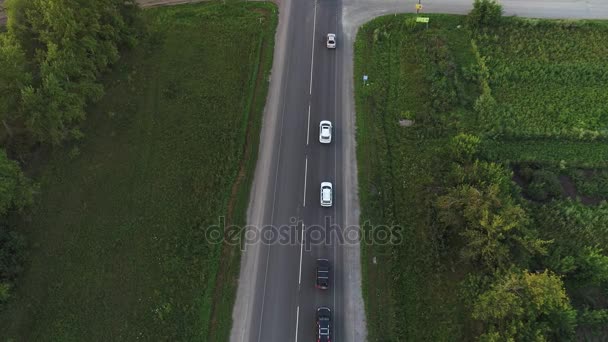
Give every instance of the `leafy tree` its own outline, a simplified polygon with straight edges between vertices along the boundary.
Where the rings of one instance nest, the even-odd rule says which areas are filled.
[[[0,304],[4,303],[5,302],[9,299],[10,295],[10,284],[6,282],[0,282]]]
[[[7,13],[8,22],[7,20],[8,35],[14,37],[26,51],[29,58],[33,58],[35,49],[39,45],[36,40],[34,32],[32,32],[31,25],[27,18],[27,12],[31,11],[33,7],[33,1],[29,0],[7,0],[3,3]]]
[[[134,44],[136,32],[134,28],[137,6],[133,1],[110,0],[89,1],[79,0],[31,0],[26,3],[21,0],[10,0],[9,5],[15,19],[9,26],[9,33],[28,46],[34,46],[30,56],[35,57],[34,78],[36,83],[21,87],[23,106],[24,122],[34,137],[41,141],[49,141],[56,144],[67,138],[79,137],[78,125],[85,117],[85,106],[89,103],[98,100],[103,94],[103,88],[97,79],[110,65],[119,59],[119,46]]]
[[[479,137],[469,134],[464,133],[460,133],[454,137],[451,141],[448,149],[452,158],[458,162],[471,162],[472,160],[478,153],[481,140]]]
[[[549,341],[570,340],[574,335],[576,320],[576,311],[571,307],[561,279],[557,276],[548,271],[540,273],[532,273],[525,271],[515,271],[511,270],[499,277],[490,289],[480,295],[474,305],[472,316],[483,323],[485,329],[480,340],[491,341]]]
[[[561,197],[562,193],[562,187],[557,175],[549,170],[537,170],[532,173],[530,184],[526,187],[526,192],[530,198],[538,201],[542,201],[553,198]]]
[[[0,36],[0,70],[0,118],[3,127],[8,135],[12,135],[11,124],[19,115],[21,100],[21,89],[31,83],[31,76],[26,67],[26,62],[25,55],[18,42],[11,34],[4,34]]]
[[[474,0],[473,8],[467,17],[468,23],[473,29],[479,29],[479,28],[495,26],[500,22],[502,15],[502,6],[495,0]]]
[[[578,256],[576,263],[580,266],[577,274],[576,275],[577,278],[585,280],[586,283],[596,285],[600,285],[608,282],[608,257],[601,248],[586,246]]]
[[[473,163],[455,164],[449,178],[451,184],[457,184],[448,189],[446,194],[438,197],[435,203],[438,221],[444,230],[439,232],[439,237],[443,238],[453,233],[465,238],[465,243],[461,250],[461,255],[465,261],[480,264],[490,270],[506,267],[513,261],[514,256],[520,256],[538,253],[542,254],[546,253],[546,245],[549,242],[538,239],[528,230],[529,220],[525,212],[520,206],[515,204],[511,196],[512,186],[509,173],[500,165],[477,160]],[[461,156],[455,155],[454,158],[462,160]]]
[[[547,256],[541,260],[543,266],[547,267],[565,276],[567,286],[594,285],[599,286],[608,282],[608,254],[604,248],[600,247],[608,245],[608,203],[603,203],[595,207],[590,207],[578,202],[567,200],[544,205],[536,210],[534,219],[543,237],[556,241],[549,249]]]
[[[594,310],[585,309],[578,314],[577,321],[579,325],[588,326],[594,328],[600,328],[605,327],[608,323],[608,309],[604,309]]]
[[[30,204],[32,201],[33,192],[29,181],[23,174],[18,164],[13,161],[8,159],[4,150],[0,150],[0,216],[4,216],[11,209],[15,209],[19,210]]]

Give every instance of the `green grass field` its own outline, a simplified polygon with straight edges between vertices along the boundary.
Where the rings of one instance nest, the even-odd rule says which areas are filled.
[[[581,129],[600,133],[607,124],[605,94],[596,97],[608,69],[600,61],[607,45],[600,43],[608,37],[604,25],[592,26],[568,23],[555,26],[543,23],[509,21],[495,36],[489,35],[476,44],[490,69],[490,86],[497,102],[497,109],[485,118],[473,109],[481,90],[472,33],[465,27],[465,16],[431,15],[429,28],[415,25],[411,15],[392,15],[375,19],[360,28],[355,45],[355,75],[369,74],[369,84],[364,86],[359,76],[355,76],[355,94],[357,114],[357,150],[362,221],[378,225],[394,225],[403,236],[403,243],[392,246],[365,245],[362,249],[363,287],[370,341],[472,341],[481,333],[482,323],[471,318],[471,303],[466,301],[464,276],[478,271],[461,261],[457,247],[444,245],[436,237],[438,229],[434,201],[445,189],[451,164],[446,148],[451,137],[461,132],[483,136],[480,157],[488,161],[498,162],[507,169],[524,162],[574,175],[573,182],[582,193],[603,194],[608,190],[602,170],[606,168],[606,141],[594,133],[580,136]],[[605,222],[605,207],[580,210],[587,219]],[[576,90],[582,102],[573,105],[571,97],[550,95],[557,89],[559,94],[582,83],[586,86]],[[539,234],[550,239],[549,225],[539,224]],[[582,297],[568,281],[569,295],[574,299]],[[520,81],[528,86],[525,94],[515,92]],[[399,126],[400,119],[415,120],[411,127]],[[570,204],[556,205],[554,210],[570,211]],[[569,29],[576,32],[564,42],[558,39],[568,36]],[[525,209],[534,213],[539,206],[532,204]],[[564,198],[557,198],[554,203],[570,203]],[[532,103],[531,112],[520,110]],[[580,66],[575,71],[567,68],[573,64]],[[561,109],[566,118],[555,117]],[[570,221],[583,225],[586,220]],[[605,233],[592,227],[596,234]],[[579,176],[592,173],[594,177]],[[591,87],[593,92],[584,93]]]
[[[605,90],[608,79],[608,65],[604,56],[608,55],[608,45],[603,43],[608,35],[608,27],[607,23],[589,22],[566,22],[560,25],[549,24],[545,21],[531,20],[516,20],[492,30],[477,38],[480,52],[490,69],[490,85],[498,104],[496,109],[480,118],[480,123],[483,128],[494,133],[520,137],[569,137],[573,138],[606,137],[608,133],[608,94]]]
[[[234,295],[234,280],[238,271],[238,251],[222,252],[222,245],[206,243],[205,228],[218,223],[219,217],[232,214],[226,219],[237,224],[243,222],[253,167],[271,60],[276,18],[276,6],[264,3],[224,5],[215,3],[148,9],[141,14],[148,30],[138,46],[126,54],[106,78],[106,96],[92,108],[83,129],[86,136],[80,143],[54,151],[50,161],[39,170],[40,192],[30,218],[22,224],[30,245],[29,260],[14,297],[0,315],[0,339],[22,341],[198,340],[203,341],[226,341]],[[221,299],[215,302],[217,277],[221,280]],[[224,253],[230,255],[229,260],[219,260]]]
[[[438,183],[441,172],[446,166],[441,157],[441,148],[446,141],[443,135],[455,128],[447,123],[464,108],[457,102],[453,103],[449,113],[438,113],[427,99],[432,98],[433,81],[427,77],[443,67],[445,60],[427,58],[429,53],[446,50],[459,52],[449,61],[473,61],[474,57],[468,47],[469,41],[456,26],[462,23],[462,17],[431,15],[431,30],[419,31],[420,37],[410,34],[403,16],[389,16],[374,20],[361,28],[356,44],[355,74],[368,73],[371,83],[368,87],[356,82],[357,129],[359,176],[362,213],[361,222],[368,221],[372,224],[397,224],[403,236],[403,243],[395,246],[368,245],[363,247],[364,289],[370,341],[387,341],[454,340],[461,336],[463,317],[458,311],[455,279],[461,278],[462,272],[447,272],[431,236],[429,227],[432,223],[428,211],[429,202],[433,195],[432,188]],[[462,84],[451,84],[449,89],[454,89],[462,99],[473,98],[475,89]],[[398,125],[398,120],[405,116],[416,121],[414,126],[405,128]],[[435,30],[434,25],[454,27],[452,30]],[[377,264],[372,262],[375,256]]]

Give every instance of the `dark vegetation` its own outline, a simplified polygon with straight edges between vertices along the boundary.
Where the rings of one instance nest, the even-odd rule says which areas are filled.
[[[606,101],[592,95],[602,91],[608,66],[599,54],[608,38],[608,26],[601,22],[557,22],[501,17],[501,9],[495,2],[479,0],[469,16],[430,15],[429,29],[417,23],[412,15],[379,17],[360,28],[355,47],[355,65],[358,155],[362,222],[392,226],[403,236],[402,243],[390,246],[369,245],[363,246],[364,292],[371,341],[446,340],[519,341],[604,340],[608,334],[608,243],[606,193],[608,189],[604,133]],[[571,89],[582,96],[580,107],[562,95]],[[399,119],[415,120],[412,127],[399,126]],[[369,75],[368,86],[359,81],[361,73]]]
[[[8,300],[15,279],[21,270],[25,240],[21,232],[14,227],[24,209],[32,203],[36,188],[21,169],[29,160],[31,150],[39,149],[42,144],[58,144],[68,138],[78,139],[83,136],[77,125],[85,118],[85,105],[101,97],[103,90],[98,78],[110,65],[118,60],[120,48],[132,45],[135,40],[135,24],[138,8],[131,2],[108,0],[84,3],[73,1],[59,1],[52,6],[46,1],[10,0],[4,3],[11,19],[6,30],[0,33],[0,140],[2,147],[0,154],[0,187],[1,191],[0,212],[0,304]]]
[[[54,340],[228,340],[239,257],[238,249],[228,250],[205,239],[206,230],[221,218],[238,225],[244,221],[272,55],[277,8],[272,4],[254,3],[222,4],[218,2],[139,11],[133,3],[111,0],[92,2],[64,1],[59,2],[10,0],[8,31],[0,34],[0,113],[1,117],[0,190],[0,339],[23,341]]]

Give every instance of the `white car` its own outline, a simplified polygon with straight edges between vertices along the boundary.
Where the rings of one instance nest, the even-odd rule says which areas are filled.
[[[327,36],[327,48],[331,49],[335,49],[336,47],[336,42],[335,37],[336,35],[332,33],[328,33]]]
[[[333,203],[332,201],[333,193],[332,195],[333,190],[332,183],[328,182],[322,182],[321,184],[320,197],[320,203],[322,207],[331,207]]]
[[[324,120],[320,122],[319,129],[319,139],[320,143],[327,144],[331,143],[332,137],[332,131],[333,127],[331,122],[326,120]]]

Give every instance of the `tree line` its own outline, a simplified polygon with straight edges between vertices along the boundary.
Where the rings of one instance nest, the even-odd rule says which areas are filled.
[[[14,227],[15,218],[33,201],[35,187],[21,169],[27,161],[23,153],[44,145],[56,146],[67,140],[76,140],[84,137],[78,126],[86,119],[86,106],[100,99],[105,91],[99,77],[119,59],[121,50],[135,44],[137,40],[138,5],[132,0],[98,0],[94,1],[78,0],[7,0],[5,4],[8,20],[5,30],[0,33],[0,222],[0,303],[8,298],[11,285],[18,272],[24,243],[23,238]]]

